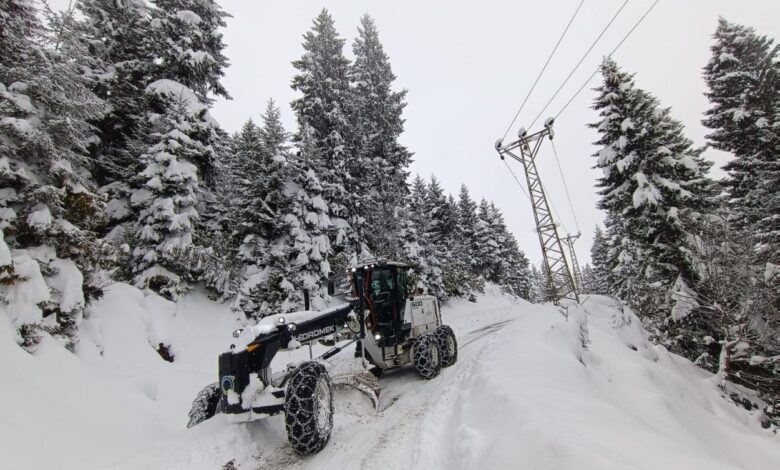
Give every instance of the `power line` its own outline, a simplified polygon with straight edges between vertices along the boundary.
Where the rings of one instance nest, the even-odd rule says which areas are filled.
[[[516,121],[536,86],[562,41],[578,13],[585,0],[581,0],[578,6],[558,40],[554,48],[548,57],[547,60],[536,78],[536,79],[526,96],[502,138],[502,140],[506,138],[512,127]]]
[[[661,0],[655,0],[655,2],[651,5],[610,53],[607,57],[611,57],[648,15]],[[599,71],[601,67],[599,65],[595,70],[585,81],[555,116],[555,120],[562,114],[571,103],[587,85]]]
[[[563,82],[534,119],[532,123],[528,127],[530,130],[551,103],[557,96],[569,80],[589,54],[599,41],[617,17],[625,7],[630,0],[625,0],[624,2],[606,25],[581,58]]]
[[[551,141],[555,159],[563,184],[571,213],[577,230],[580,233],[580,229],[576,215],[572,202],[568,188],[561,165],[559,159],[556,147],[555,146],[554,141]]]

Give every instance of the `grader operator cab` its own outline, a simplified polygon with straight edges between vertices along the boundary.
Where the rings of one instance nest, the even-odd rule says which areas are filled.
[[[346,302],[319,312],[303,311],[264,317],[256,325],[234,332],[235,341],[228,350],[220,355],[218,363],[218,381],[205,387],[193,401],[188,428],[221,412],[232,422],[245,422],[284,412],[289,443],[299,454],[310,454],[321,450],[330,438],[333,420],[333,385],[345,384],[374,395],[373,403],[378,404],[378,380],[368,370],[380,371],[411,364],[424,379],[436,378],[442,368],[454,364],[457,359],[457,342],[451,327],[442,324],[441,312],[436,297],[408,292],[407,265],[386,260],[373,260],[350,267],[345,274],[349,285]],[[309,345],[309,360],[287,364],[281,371],[271,372],[272,361],[277,352],[297,349]],[[354,343],[357,359],[332,360],[335,355]],[[315,342],[332,347],[315,358],[312,353]],[[335,295],[333,282],[328,284],[328,294]]]
[[[353,298],[359,298],[362,292],[362,302],[364,306],[365,326],[369,333],[361,343],[367,360],[381,370],[388,369],[413,363],[412,347],[416,339],[427,333],[434,333],[434,341],[439,347],[431,351],[432,357],[430,368],[418,368],[418,372],[425,378],[433,378],[441,366],[446,367],[455,362],[457,350],[454,334],[448,326],[442,324],[441,313],[436,297],[428,295],[417,295],[409,290],[407,275],[408,266],[402,263],[382,260],[375,260],[351,268],[349,274]],[[418,346],[418,352],[428,348],[422,345],[427,340],[422,340]]]

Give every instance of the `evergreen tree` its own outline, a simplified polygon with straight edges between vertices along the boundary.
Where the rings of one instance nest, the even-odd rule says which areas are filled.
[[[705,114],[704,125],[713,130],[707,137],[715,148],[732,153],[735,157],[723,167],[729,174],[726,185],[730,198],[732,217],[740,227],[755,231],[763,259],[777,264],[780,259],[780,196],[777,189],[780,185],[780,122],[778,116],[780,112],[780,45],[775,45],[773,40],[759,34],[752,28],[734,24],[720,17],[715,35],[715,44],[711,47],[712,55],[704,70],[704,77],[708,87],[706,94],[712,106]]]
[[[529,267],[529,263],[525,255],[520,249],[514,236],[509,232],[499,209],[491,202],[488,209],[491,219],[491,227],[499,246],[495,255],[497,265],[492,270],[495,277],[494,281],[510,293],[519,297],[527,299],[530,297],[531,284]]]
[[[545,270],[542,264],[538,269],[536,265],[531,265],[530,276],[530,284],[531,284],[529,296],[529,301],[536,303],[540,303],[552,301],[552,296],[550,286],[549,277],[545,274]]]
[[[293,78],[292,88],[303,95],[293,101],[291,105],[296,114],[299,130],[294,141],[303,146],[303,130],[306,129],[312,142],[306,144],[317,148],[310,156],[319,159],[309,163],[317,175],[322,188],[324,200],[327,201],[334,228],[330,235],[330,243],[336,257],[335,268],[342,269],[359,258],[370,254],[363,240],[362,230],[364,222],[356,208],[365,195],[359,192],[351,193],[350,189],[354,183],[350,172],[356,167],[354,147],[351,137],[349,113],[352,106],[349,82],[349,62],[343,55],[344,42],[335,29],[333,19],[324,8],[314,21],[313,29],[305,34],[303,45],[305,52],[302,58],[292,63],[299,73]]]
[[[236,169],[235,179],[234,196],[231,206],[236,218],[236,225],[233,233],[239,245],[239,257],[246,261],[255,260],[261,253],[261,247],[255,245],[261,240],[260,229],[261,217],[270,217],[263,205],[264,201],[265,183],[263,160],[263,153],[260,130],[250,118],[235,136],[233,149]]]
[[[353,162],[356,166],[349,171],[355,184],[352,190],[369,196],[356,208],[370,230],[364,231],[370,246],[376,253],[391,254],[399,243],[400,229],[399,209],[403,207],[405,199],[408,195],[407,179],[409,174],[407,168],[411,162],[411,153],[397,141],[403,130],[402,112],[406,105],[405,101],[406,91],[395,92],[391,87],[396,78],[392,71],[389,59],[383,49],[374,21],[367,15],[362,18],[352,49],[355,59],[350,69],[350,80],[353,84],[351,118],[357,158]]]
[[[620,70],[615,62],[609,59],[602,65],[604,84],[596,89],[598,94],[594,107],[603,119],[593,126],[600,134],[597,166],[604,172],[597,184],[601,196],[599,207],[607,212],[613,224],[608,230],[611,245],[616,252],[621,247],[612,273],[624,273],[616,292],[649,321],[658,328],[663,341],[694,358],[701,348],[699,333],[707,329],[700,315],[686,319],[692,312],[689,302],[678,302],[680,293],[689,291],[697,283],[695,235],[688,229],[712,207],[713,183],[705,176],[709,166],[700,156],[702,149],[694,149],[691,142],[683,134],[682,125],[670,117],[669,109],[660,108],[657,99],[635,86],[632,76]]]
[[[239,304],[248,316],[261,316],[292,311],[298,308],[294,284],[296,280],[290,260],[292,245],[287,215],[292,210],[293,200],[285,188],[290,181],[288,165],[290,156],[287,144],[288,136],[282,125],[279,110],[271,100],[263,117],[263,129],[257,129],[250,121],[243,130],[250,153],[245,161],[244,170],[241,177],[245,191],[241,196],[244,208],[240,222],[247,231],[244,236],[241,254],[248,267],[246,276],[241,287],[242,296]]]
[[[404,248],[411,250],[415,249],[414,242],[419,245],[416,255],[419,259],[419,271],[410,276],[411,285],[418,290],[422,289],[426,292],[441,299],[446,297],[443,278],[444,270],[444,264],[441,255],[442,248],[435,240],[437,234],[430,230],[431,215],[432,209],[428,185],[423,178],[417,175],[412,183],[408,207],[411,224],[415,231],[410,231],[408,235],[412,237],[411,245]],[[437,181],[435,187],[440,188]],[[443,198],[443,193],[439,194]],[[412,238],[416,235],[417,239]]]
[[[494,214],[491,210],[488,202],[484,198],[480,200],[476,236],[478,241],[476,258],[479,262],[478,267],[478,271],[483,278],[489,282],[498,283],[500,276],[499,268],[501,264],[500,253],[501,246],[500,243],[501,234],[497,229],[496,221],[493,218]]]
[[[424,191],[421,214],[425,244],[426,262],[429,268],[428,278],[429,284],[427,288],[429,293],[443,301],[447,300],[454,285],[447,283],[453,278],[447,277],[452,273],[447,271],[451,268],[451,255],[450,251],[452,227],[452,212],[447,203],[447,198],[437,179],[433,176]]]
[[[323,197],[324,190],[315,170],[322,160],[312,130],[305,125],[299,132],[299,150],[290,168],[293,191],[289,194],[292,198],[291,209],[285,217],[292,240],[292,250],[289,255],[293,263],[296,292],[309,291],[313,309],[324,308],[327,295],[324,284],[331,271],[329,259],[332,254],[329,233],[334,230],[329,214],[329,209]]]
[[[190,136],[193,130],[197,131],[192,113],[187,110],[189,104],[177,96],[164,94],[162,107],[165,111],[153,119],[148,151],[140,157],[145,169],[138,176],[137,188],[130,201],[138,212],[138,221],[134,231],[133,270],[135,285],[140,288],[149,288],[169,298],[176,298],[188,290],[188,283],[197,280],[200,270],[200,257],[205,254],[202,247],[195,245],[194,234],[200,216],[197,209],[197,199],[199,180],[199,169],[195,162],[203,159],[203,153],[208,152],[198,141]]]
[[[529,267],[529,262],[525,255],[520,249],[514,236],[510,236],[503,261],[502,271],[503,273],[500,283],[508,292],[521,298],[528,300],[532,297],[532,284],[531,273]]]
[[[405,206],[399,210],[399,221],[398,248],[394,255],[395,258],[409,265],[408,280],[409,292],[417,292],[424,289],[428,283],[427,278],[427,265],[424,258],[424,253],[423,242],[420,233],[420,224],[416,223],[415,211],[411,202],[412,194],[410,191],[410,202]]]
[[[97,138],[91,142],[91,153],[95,160],[95,177],[103,193],[108,195],[107,213],[112,225],[129,220],[132,216],[129,200],[131,188],[129,183],[142,168],[139,155],[143,153],[143,133],[146,129],[146,107],[145,88],[154,78],[151,73],[154,57],[149,48],[149,10],[144,0],[80,0],[75,4],[81,15],[76,27],[87,53],[77,61],[86,70],[91,90],[106,103],[109,112],[89,119],[97,131]]]
[[[441,286],[441,269],[438,259],[431,258],[431,248],[428,242],[426,231],[426,201],[427,185],[422,177],[417,174],[411,184],[406,213],[407,217],[404,235],[404,260],[410,263],[412,267],[409,278],[412,291],[425,291],[432,283]]]
[[[589,293],[603,295],[609,295],[610,291],[610,281],[609,248],[606,237],[600,227],[597,226],[594,232],[594,237],[591,249],[591,258],[592,266],[589,273]]]
[[[57,37],[42,24],[32,3],[24,0],[10,0],[0,4],[0,106],[0,212],[0,226],[10,247],[18,254],[31,257],[38,264],[51,293],[42,310],[43,317],[30,317],[17,324],[26,345],[28,339],[36,337],[35,331],[42,327],[61,339],[72,350],[77,344],[77,329],[87,302],[100,295],[100,289],[89,279],[98,271],[103,254],[93,230],[103,224],[104,212],[89,170],[92,164],[85,146],[94,135],[87,119],[104,113],[104,104],[89,89],[77,64],[80,48],[69,33]]]
[[[212,255],[207,257],[208,262],[203,268],[202,281],[215,295],[209,297],[225,299],[236,295],[238,275],[240,269],[237,257],[238,248],[233,231],[237,223],[237,219],[233,211],[233,203],[235,199],[235,177],[237,173],[235,157],[232,151],[233,143],[232,138],[221,128],[213,128],[217,140],[213,143],[214,163],[213,174],[210,180],[214,189],[200,192],[198,211],[201,216],[200,222],[196,235],[196,243],[210,249]]]
[[[468,258],[465,254],[464,242],[462,234],[462,224],[458,204],[452,195],[448,194],[440,202],[439,210],[437,214],[440,222],[436,237],[440,240],[442,250],[441,254],[444,267],[443,277],[446,294],[451,297],[463,297],[474,301],[476,292],[482,291],[483,284],[476,276],[471,274]]]
[[[152,0],[156,7],[152,12],[152,32],[155,40],[153,44],[157,66],[154,75],[158,78],[170,79],[183,84],[196,93],[202,103],[210,104],[209,94],[230,98],[220,80],[229,64],[223,52],[225,47],[219,29],[226,26],[225,20],[228,16],[214,0]]]
[[[477,206],[472,199],[466,186],[462,184],[460,190],[458,204],[460,219],[460,235],[462,248],[460,254],[464,259],[470,271],[476,275],[480,275],[479,266],[477,255],[478,250],[477,227],[478,223]]]
[[[598,290],[596,277],[593,269],[590,264],[586,264],[582,269],[581,276],[582,289],[582,293],[589,294],[598,294],[597,289]]]

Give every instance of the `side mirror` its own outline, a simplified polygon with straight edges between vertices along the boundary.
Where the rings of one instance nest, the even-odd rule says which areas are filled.
[[[333,281],[331,280],[329,280],[327,284],[327,292],[329,296],[333,296],[335,293],[335,286]]]

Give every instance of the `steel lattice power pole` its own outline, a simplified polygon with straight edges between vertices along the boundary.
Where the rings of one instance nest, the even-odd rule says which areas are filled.
[[[581,233],[577,233],[576,235],[569,234],[561,240],[567,245],[569,252],[572,270],[577,291],[581,293],[583,289],[582,282],[582,278],[579,264],[577,259],[576,254],[574,247],[574,243],[581,235]]]
[[[522,164],[524,169],[544,262],[544,267],[547,273],[554,304],[558,305],[561,299],[568,299],[579,303],[578,292],[568,264],[558,232],[535,163],[535,159],[545,137],[554,138],[554,133],[552,127],[553,119],[549,118],[545,123],[544,129],[529,136],[524,128],[519,130],[517,140],[505,145],[499,140],[496,144],[496,148],[502,160],[508,155]]]

